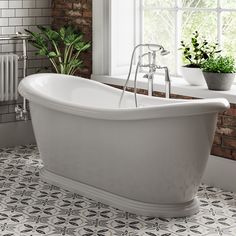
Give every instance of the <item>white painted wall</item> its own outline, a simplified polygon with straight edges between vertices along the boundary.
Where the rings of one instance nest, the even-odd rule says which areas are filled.
[[[231,160],[216,156],[210,156],[209,159],[205,173],[202,179],[202,182],[210,186],[215,186],[227,191],[236,192],[236,161]]]
[[[138,44],[136,23],[137,19],[137,9],[139,1],[135,0],[128,1],[126,0],[113,1],[103,0],[94,0],[93,3],[93,75],[114,75],[127,74],[129,67],[130,60],[133,49]]]

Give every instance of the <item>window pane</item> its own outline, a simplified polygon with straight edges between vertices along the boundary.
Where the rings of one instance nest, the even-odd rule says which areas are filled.
[[[175,74],[175,67],[176,69],[175,60],[175,55],[174,51],[175,47],[175,37],[174,39],[175,33],[175,20],[174,13],[173,11],[161,10],[150,10],[148,11],[144,11],[144,24],[143,39],[143,43],[154,43],[163,45],[166,50],[170,51],[170,54],[166,56],[160,56],[158,57],[159,61],[159,63],[169,66],[171,72]]]
[[[234,56],[236,58],[236,18],[236,12],[224,12],[222,15],[222,19],[223,23],[222,27],[222,37],[223,45],[222,43],[223,49],[223,53],[226,54]]]
[[[195,11],[184,11],[182,17],[182,26],[183,24],[182,31],[182,39],[185,41],[189,41],[191,36],[193,32],[197,31],[210,42],[216,42],[217,36],[217,16],[216,12],[202,11],[197,12]]]
[[[143,37],[143,43],[154,43],[161,44],[171,52],[171,54],[163,58],[160,63],[165,64],[171,68],[172,74],[176,72],[176,45],[181,43],[179,41],[175,42],[177,36],[181,35],[181,39],[186,42],[190,42],[193,32],[198,31],[201,37],[205,38],[208,42],[213,43],[217,42],[217,36],[218,30],[217,21],[217,16],[222,16],[222,26],[221,44],[224,54],[233,55],[236,59],[236,4],[236,0],[165,0],[167,1],[159,0],[143,0],[144,6],[147,8],[144,8]],[[231,9],[234,11],[223,11],[218,15],[218,3],[220,3],[221,8]],[[175,19],[178,20],[179,29],[175,29],[176,24]],[[179,57],[182,53],[178,50]],[[211,10],[204,10],[205,7]],[[178,7],[176,8],[176,3],[178,3]],[[171,8],[169,9],[160,9],[163,8]]]
[[[144,6],[149,7],[174,7],[175,5],[175,0],[164,0],[166,1],[160,0],[143,0]]]
[[[182,7],[199,8],[213,8],[217,7],[217,0],[182,0]]]
[[[229,9],[235,8],[236,10],[236,0],[221,0],[221,7],[224,8],[231,8]]]

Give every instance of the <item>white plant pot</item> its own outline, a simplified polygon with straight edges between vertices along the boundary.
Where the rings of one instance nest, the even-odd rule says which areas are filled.
[[[206,83],[201,69],[199,68],[194,68],[183,66],[182,67],[182,75],[185,80],[191,85],[196,86],[201,86],[206,85]]]

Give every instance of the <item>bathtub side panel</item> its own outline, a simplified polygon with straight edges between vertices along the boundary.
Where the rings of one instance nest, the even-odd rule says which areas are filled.
[[[209,155],[214,133],[216,120],[216,114],[211,114],[198,116],[144,120],[130,121],[124,121],[106,120],[86,118],[63,113],[34,104],[31,104],[31,113],[33,121],[33,125],[40,152],[46,169],[54,173],[107,191],[122,196],[135,200],[148,203],[179,203],[192,200],[196,192],[202,176]]]

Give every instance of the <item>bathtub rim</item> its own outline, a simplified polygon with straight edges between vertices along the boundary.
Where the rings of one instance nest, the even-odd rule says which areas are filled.
[[[37,88],[32,88],[32,85],[30,85],[30,80],[35,79],[39,79],[46,76],[48,79],[57,77],[62,78],[67,77],[76,80],[80,81],[85,79],[81,77],[58,74],[50,73],[43,73],[41,74],[36,74],[28,76],[21,81],[18,90],[20,94],[31,102],[36,103],[42,106],[55,110],[75,115],[92,118],[112,120],[133,120],[148,119],[159,118],[178,117],[198,115],[222,112],[229,108],[229,102],[224,98],[199,99],[193,100],[175,99],[171,99],[173,103],[169,104],[160,105],[154,106],[150,106],[135,108],[113,108],[90,107],[79,104],[74,103],[65,101],[58,101],[55,97],[44,94],[38,91]],[[96,86],[105,88],[108,90],[112,90],[117,93],[121,93],[120,90],[96,81],[88,80],[88,83],[94,84]],[[165,98],[153,97],[151,99],[162,100],[160,101],[166,100]],[[145,97],[147,96],[138,94],[138,97]],[[127,92],[131,94],[133,93]]]
[[[179,204],[154,204],[146,203],[119,196],[92,186],[58,175],[50,171],[49,171],[44,167],[39,170],[40,177],[43,181],[61,188],[78,194],[87,198],[92,199],[95,201],[101,202],[110,206],[110,207],[114,207],[124,211],[128,211],[135,214],[144,216],[163,217],[184,217],[191,216],[199,212],[200,205],[197,197],[188,202]]]

